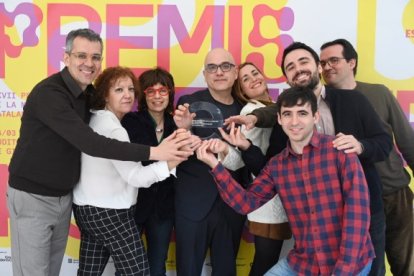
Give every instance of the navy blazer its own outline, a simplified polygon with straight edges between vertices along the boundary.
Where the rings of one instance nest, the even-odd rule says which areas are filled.
[[[210,167],[196,158],[196,155],[191,155],[189,159],[181,163],[177,169],[177,177],[175,183],[175,206],[177,214],[193,221],[200,221],[208,215],[215,201],[220,198],[216,185],[210,171]],[[209,91],[206,89],[194,93],[190,95],[184,95],[180,97],[178,104],[200,102],[206,102],[214,104],[217,109],[222,115],[223,119],[233,115],[239,115],[243,106],[234,100],[234,104],[226,105],[214,100]],[[202,138],[214,137],[219,138],[221,137],[217,128],[206,128],[192,127],[192,133]],[[242,168],[238,170],[230,172],[235,179],[244,185],[249,181],[248,171]]]

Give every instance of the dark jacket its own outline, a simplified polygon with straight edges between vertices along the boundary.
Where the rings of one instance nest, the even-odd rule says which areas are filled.
[[[215,201],[219,196],[217,188],[213,178],[210,172],[210,167],[197,159],[194,154],[188,160],[183,162],[178,166],[177,173],[177,177],[175,185],[175,202],[176,214],[183,216],[190,220],[197,221],[202,220],[210,211]],[[234,100],[234,104],[226,105],[214,100],[208,89],[196,92],[190,95],[184,95],[179,99],[178,104],[201,102],[206,102],[214,104],[217,108],[216,113],[224,119],[230,116],[239,114],[243,106]],[[193,134],[198,135],[201,139],[214,137],[219,138],[221,137],[217,128],[193,127],[192,130]],[[248,183],[248,172],[243,168],[234,172],[231,172],[233,176],[239,183],[244,184]]]
[[[135,218],[137,223],[144,223],[148,217],[154,214],[161,219],[174,217],[174,176],[171,176],[164,180],[156,183],[147,188],[139,188]],[[152,146],[156,146],[159,144],[156,136],[155,128],[155,124],[149,113],[146,111],[132,112],[125,115],[121,122],[125,129],[127,130],[131,143],[137,143]],[[171,115],[165,113],[164,120],[164,126],[163,139],[173,133],[176,128],[174,121]],[[145,166],[150,164],[154,161],[145,161],[141,163]]]

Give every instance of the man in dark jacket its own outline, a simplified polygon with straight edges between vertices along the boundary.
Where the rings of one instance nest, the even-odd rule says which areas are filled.
[[[193,156],[181,164],[177,169],[177,177],[175,185],[176,253],[178,275],[187,276],[201,275],[204,261],[207,251],[210,247],[210,257],[213,275],[236,275],[236,258],[239,246],[245,216],[239,214],[226,205],[219,195],[213,178],[209,172],[209,167]],[[212,107],[214,113],[219,121],[233,115],[240,114],[242,106],[233,95],[233,85],[238,73],[235,65],[233,56],[227,51],[220,48],[210,50],[205,59],[203,74],[208,88],[180,98],[174,118],[178,127],[191,129],[192,133],[203,139],[207,139],[211,137],[220,137],[218,128],[204,127],[194,124],[189,113],[188,105],[206,107]],[[237,171],[232,174],[238,181],[242,181],[242,171]],[[201,117],[205,110],[195,112]]]
[[[332,146],[347,153],[356,153],[362,164],[370,192],[370,202],[371,218],[370,233],[374,247],[376,256],[373,262],[370,275],[385,275],[384,253],[385,249],[385,219],[382,198],[382,188],[379,176],[374,166],[375,162],[383,161],[388,155],[392,147],[392,137],[386,133],[378,116],[366,98],[360,92],[352,90],[343,90],[324,87],[319,77],[322,71],[318,54],[311,48],[302,42],[295,42],[286,48],[283,54],[281,67],[289,85],[293,87],[310,87],[318,98],[318,106],[321,117],[320,121],[316,126],[318,132],[336,136]],[[270,127],[276,123],[276,109],[274,104],[268,107],[257,109],[251,114],[244,117],[236,115],[225,122],[245,123],[248,129],[255,125],[259,127]]]

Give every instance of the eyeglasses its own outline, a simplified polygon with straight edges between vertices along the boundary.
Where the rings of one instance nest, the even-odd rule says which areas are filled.
[[[321,60],[320,63],[323,69],[328,63],[328,65],[332,67],[332,66],[336,66],[339,62],[341,59],[345,59],[346,58],[338,57],[331,57],[326,60]]]
[[[155,89],[157,88],[149,87],[143,91],[145,93],[147,97],[153,97],[157,94],[155,93],[159,93],[160,96],[166,96],[168,95],[170,90],[166,87],[164,86],[160,86],[162,87]]]
[[[90,56],[85,53],[79,52],[77,53],[69,53],[69,55],[73,55],[74,57],[80,61],[85,62],[87,61],[89,57],[90,57],[93,63],[100,63],[103,59],[103,57],[102,56],[98,54],[94,54]]]
[[[218,65],[216,64],[207,64],[205,67],[205,71],[207,71],[209,73],[216,73],[218,69],[219,68],[220,68],[222,72],[227,72],[231,70],[235,65],[229,62],[224,62]]]

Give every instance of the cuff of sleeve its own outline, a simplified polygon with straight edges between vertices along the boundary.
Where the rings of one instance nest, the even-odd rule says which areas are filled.
[[[170,174],[170,170],[169,170],[167,161],[159,161],[153,164],[157,164],[156,172],[159,178],[162,179],[168,178]]]
[[[218,163],[211,171],[212,174],[215,175],[221,172],[225,169],[221,162],[218,162]]]
[[[170,170],[170,174],[174,176],[175,178],[176,176],[176,168],[174,168]]]

